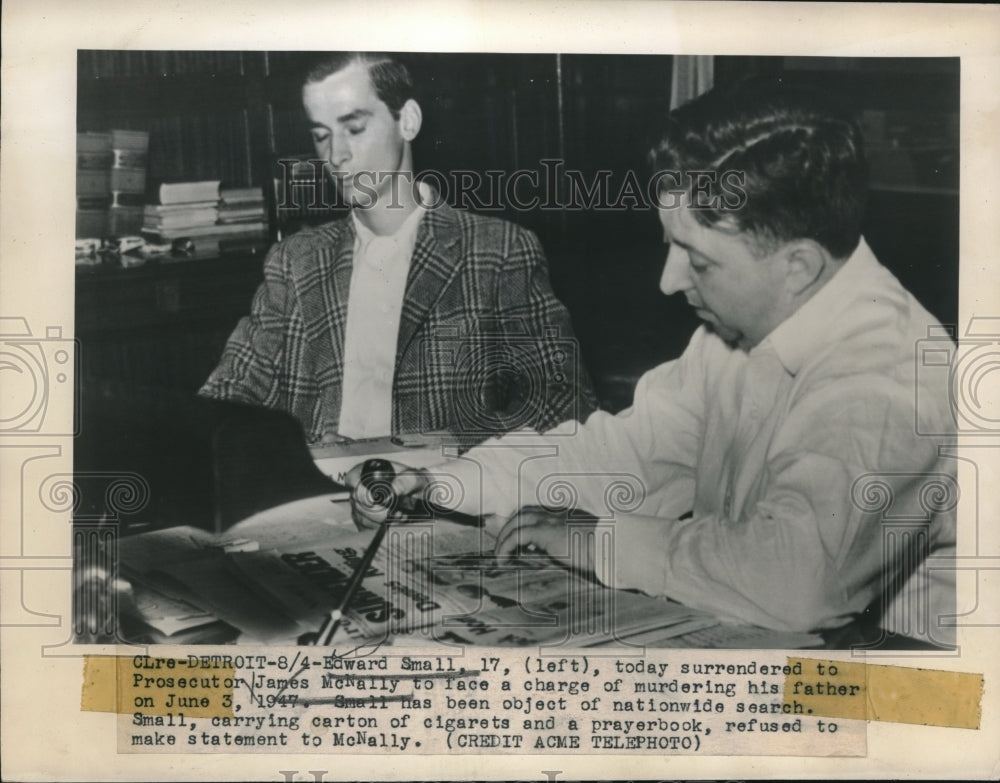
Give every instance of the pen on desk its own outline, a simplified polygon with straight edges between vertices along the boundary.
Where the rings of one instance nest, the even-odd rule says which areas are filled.
[[[378,529],[354,572],[338,608],[333,610],[319,631],[315,642],[315,646],[325,646],[330,644],[340,626],[343,616],[347,612],[356,593],[381,544],[389,524],[387,519]]]
[[[377,529],[362,558],[354,571],[338,607],[332,611],[319,630],[313,644],[317,646],[325,646],[331,643],[363,580],[385,536],[389,524],[388,517]],[[371,495],[373,503],[391,508],[393,497],[391,485],[396,473],[389,461],[378,459],[365,461],[361,474],[361,483]]]

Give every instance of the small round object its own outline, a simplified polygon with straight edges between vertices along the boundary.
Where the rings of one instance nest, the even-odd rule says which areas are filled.
[[[393,466],[387,459],[368,459],[363,463],[360,479],[361,485],[367,490],[371,503],[377,506],[390,508],[395,500],[395,493],[392,485],[396,475]]]

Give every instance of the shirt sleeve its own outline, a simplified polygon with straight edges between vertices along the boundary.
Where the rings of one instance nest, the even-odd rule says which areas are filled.
[[[613,585],[668,597],[728,620],[783,630],[809,631],[842,625],[882,595],[883,581],[896,579],[905,538],[882,528],[887,505],[875,507],[860,494],[867,479],[890,500],[896,515],[917,520],[921,487],[934,476],[939,464],[935,442],[912,438],[912,397],[901,388],[887,388],[885,377],[837,381],[798,401],[788,413],[775,439],[765,470],[763,495],[741,517],[730,519],[719,513],[697,514],[683,521],[636,515],[618,520],[613,541],[614,551],[603,556],[614,563]]]
[[[677,518],[693,507],[694,473],[705,398],[700,356],[706,351],[704,330],[698,330],[683,356],[646,373],[638,382],[632,406],[617,415],[595,410],[583,424],[570,420],[544,433],[526,430],[489,440],[460,457],[435,469],[460,486],[450,494],[458,511],[487,515],[497,530],[507,516],[523,506],[576,507],[605,518],[620,514],[623,509]]]
[[[200,396],[274,407],[282,407],[287,385],[282,382],[287,336],[290,331],[293,304],[284,243],[278,243],[269,251],[264,264],[264,280],[255,294],[249,315],[240,320],[228,341],[219,363],[199,391]]]

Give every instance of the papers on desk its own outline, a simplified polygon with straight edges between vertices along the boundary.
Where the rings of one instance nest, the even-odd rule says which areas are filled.
[[[498,566],[492,555],[494,540],[481,528],[440,521],[392,526],[335,638],[334,644],[384,644],[396,639],[407,646],[443,642],[497,646],[544,644],[584,647],[654,635],[660,639],[713,626],[715,618],[671,602],[626,591],[613,591],[547,562]],[[177,601],[188,603],[239,630],[243,642],[294,644],[301,634],[317,630],[332,609],[337,608],[348,582],[372,535],[333,519],[305,518],[302,522],[275,526],[273,517],[266,525],[258,515],[217,538],[188,527],[145,534],[123,542],[124,576]],[[225,541],[258,539],[258,551],[226,551]]]
[[[177,637],[181,634],[217,622],[214,616],[185,602],[171,598],[164,593],[141,587],[133,592],[135,609],[145,623],[164,638]]]
[[[404,435],[391,438],[387,437],[367,439],[325,446],[310,447],[310,452],[316,465],[323,473],[339,483],[344,484],[344,476],[351,468],[368,459],[379,458],[390,460],[411,468],[420,468],[429,467],[443,462],[446,458],[442,439],[438,436]]]

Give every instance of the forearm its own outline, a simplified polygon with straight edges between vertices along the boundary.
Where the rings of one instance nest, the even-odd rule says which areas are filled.
[[[677,517],[693,508],[694,466],[698,448],[699,410],[702,399],[700,376],[683,358],[651,370],[638,383],[632,408],[617,415],[597,410],[582,424],[570,420],[544,434],[526,431],[488,440],[459,459],[439,467],[442,473],[452,473],[460,485],[451,495],[457,508],[466,513],[508,516],[518,508],[531,505],[578,507],[606,520],[624,512]]]
[[[871,602],[877,593],[878,577],[877,571],[850,595],[845,594],[828,559],[815,549],[790,547],[785,551],[765,547],[752,540],[752,534],[735,534],[716,518],[695,518],[679,521],[643,517],[622,519],[615,527],[612,552],[603,558],[615,565],[610,584],[615,587],[639,589],[649,594],[667,597],[684,604],[713,613],[723,619],[785,630],[809,630],[840,625]]]
[[[759,501],[753,504],[741,518],[729,519],[716,512],[697,511],[684,520],[630,516],[622,517],[615,525],[613,561],[615,565],[614,586],[637,588],[654,595],[662,595],[730,620],[787,630],[810,630],[842,624],[870,603],[880,588],[884,560],[878,519],[852,505],[850,491],[854,473],[832,459],[815,455],[802,455],[780,473]]]

